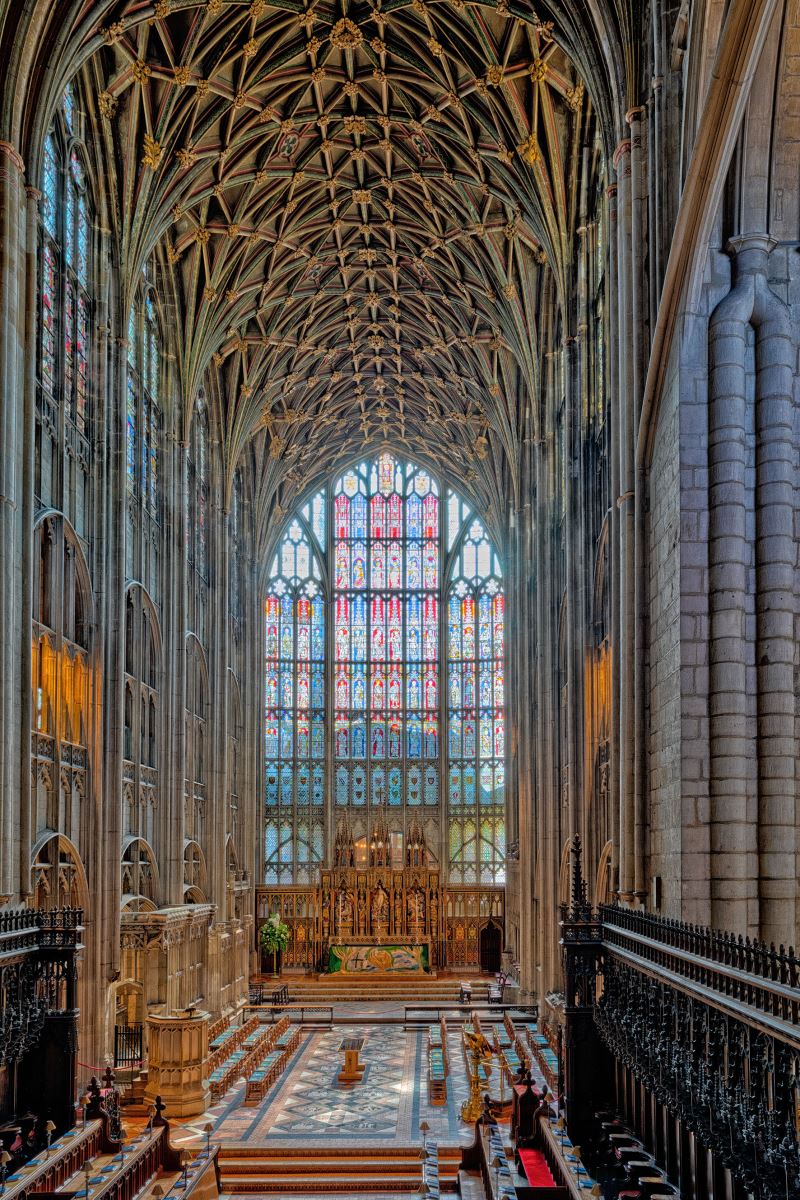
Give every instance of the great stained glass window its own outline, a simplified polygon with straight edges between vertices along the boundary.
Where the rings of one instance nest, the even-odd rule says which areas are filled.
[[[74,140],[75,107],[72,91],[68,89],[53,128],[45,140],[41,180],[42,199],[41,206],[39,380],[43,398],[55,403],[62,399],[65,417],[85,434],[88,417],[88,368],[90,348],[90,242],[91,220],[88,201],[86,172],[80,150]]]
[[[468,504],[454,492],[443,499],[439,484],[427,470],[386,453],[352,467],[306,503],[292,519],[272,563],[266,609],[266,883],[313,882],[313,866],[324,858],[323,815],[327,799],[335,814],[347,811],[366,830],[371,812],[386,805],[392,830],[401,837],[408,816],[431,817],[440,830],[448,823],[440,848],[453,883],[503,883],[505,866],[503,675],[504,666],[502,577],[498,558]],[[326,694],[325,663],[330,663]]]

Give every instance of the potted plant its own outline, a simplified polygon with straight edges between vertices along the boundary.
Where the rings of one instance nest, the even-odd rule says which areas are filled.
[[[261,928],[260,935],[261,944],[265,951],[272,954],[273,978],[278,978],[277,961],[277,954],[286,950],[289,942],[290,932],[288,926],[281,921],[280,915],[276,912],[270,916]]]

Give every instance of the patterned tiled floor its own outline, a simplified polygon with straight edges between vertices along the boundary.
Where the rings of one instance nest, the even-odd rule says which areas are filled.
[[[242,1082],[185,1132],[199,1131],[209,1117],[215,1126],[213,1138],[225,1142],[245,1140],[268,1146],[293,1146],[306,1141],[309,1145],[412,1145],[420,1141],[419,1124],[423,1119],[429,1124],[429,1137],[445,1145],[471,1142],[472,1131],[459,1121],[459,1109],[468,1091],[458,1030],[449,1033],[451,1072],[448,1082],[448,1105],[432,1108],[427,1098],[427,1031],[363,1024],[310,1032],[304,1037],[286,1071],[257,1108],[243,1107],[244,1086]],[[367,1068],[361,1083],[347,1087],[340,1086],[336,1078],[342,1059],[338,1046],[345,1036],[366,1036],[361,1056]]]

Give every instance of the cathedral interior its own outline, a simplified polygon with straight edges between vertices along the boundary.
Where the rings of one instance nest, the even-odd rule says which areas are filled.
[[[0,1193],[86,1195],[86,1200],[269,1194],[532,1200],[665,1200],[789,1200],[800,1197],[800,966],[797,959],[800,708],[800,176],[800,0],[24,0],[0,1]]]

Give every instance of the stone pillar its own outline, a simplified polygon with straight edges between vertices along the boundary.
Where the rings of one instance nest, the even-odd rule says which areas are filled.
[[[794,665],[794,596],[796,551],[794,529],[794,373],[796,358],[790,312],[768,287],[766,272],[767,249],[763,251],[763,267],[755,277],[757,334],[756,381],[756,568],[757,572],[756,651],[758,690],[759,864],[761,917],[759,934],[768,942],[792,942],[796,937],[794,911],[796,888],[794,865],[796,842],[796,757]]]
[[[759,233],[733,239],[728,249],[734,258],[735,284],[712,315],[710,330],[710,680],[712,924],[779,941],[794,938],[795,771],[794,622],[793,382],[794,354],[790,313],[768,286],[768,256],[776,242]],[[750,492],[748,449],[751,404],[756,449],[754,494]],[[755,382],[748,379],[748,338],[755,329]],[[753,542],[747,514],[755,508]],[[755,566],[755,613],[750,597]],[[755,713],[749,699],[755,691]]]
[[[647,676],[646,670],[647,588],[647,541],[645,522],[646,476],[635,469],[635,449],[638,433],[645,374],[645,347],[647,343],[647,302],[648,296],[643,248],[647,243],[647,195],[643,129],[645,109],[637,106],[625,114],[630,130],[631,191],[630,195],[631,289],[630,355],[632,364],[631,389],[627,402],[630,416],[630,486],[634,489],[633,510],[633,607],[631,615],[633,623],[633,681],[631,734],[633,739],[632,864],[633,899],[640,903],[646,899],[646,801],[647,759],[645,719]]]
[[[611,659],[611,701],[609,751],[609,785],[612,850],[612,892],[617,893],[619,878],[620,836],[619,826],[620,806],[620,744],[619,721],[621,622],[620,513],[616,501],[620,493],[619,445],[616,427],[617,421],[617,407],[612,405],[608,417],[610,435],[608,439],[610,492],[609,535],[610,629]],[[613,338],[618,336],[618,303],[617,256],[614,250],[617,244],[617,187],[615,183],[607,188],[608,247],[607,261],[608,281],[608,313],[605,333],[611,346]],[[609,394],[612,399],[618,396],[619,361],[617,353],[611,352],[608,357]]]
[[[19,699],[18,719],[20,732],[19,747],[19,892],[21,900],[30,894],[30,869],[34,819],[32,807],[31,752],[32,706],[32,641],[31,616],[33,609],[33,553],[35,430],[36,354],[30,352],[27,357],[24,385],[24,413],[22,429],[22,458],[19,525],[20,537],[20,594],[19,605],[21,617]],[[38,211],[41,194],[36,188],[28,186],[26,190],[27,201],[25,333],[25,346],[32,347],[36,345],[38,285],[37,263],[38,251],[37,237]]]
[[[111,984],[119,977],[121,957],[120,934],[121,864],[123,825],[123,761],[126,509],[127,499],[125,408],[117,398],[126,396],[127,376],[127,311],[122,302],[116,315],[117,329],[123,331],[112,343],[105,398],[105,453],[103,467],[96,484],[97,508],[96,533],[103,543],[94,577],[95,600],[103,640],[93,648],[96,663],[101,664],[102,689],[98,693],[90,755],[92,792],[99,805],[99,818],[94,825],[94,839],[91,843],[93,854],[89,867],[89,890],[98,897],[101,922],[97,933],[103,985]]]
[[[186,722],[185,718],[187,587],[186,536],[186,472],[187,462],[186,447],[182,440],[182,406],[176,398],[174,405],[175,429],[166,434],[164,441],[167,478],[164,484],[170,502],[164,508],[172,514],[167,526],[164,571],[164,626],[163,751],[160,774],[162,796],[160,825],[162,905],[177,905],[183,903],[183,851],[185,827],[184,810],[184,782],[186,766]]]
[[[746,373],[747,327],[753,304],[747,287],[733,288],[712,314],[709,333],[710,377],[709,429],[709,600],[710,604],[709,695],[711,860],[713,873],[711,896],[711,921],[714,926],[751,934],[757,931],[757,835],[751,785],[748,781],[754,750],[752,730],[748,731],[747,642],[747,588],[750,551],[747,542],[747,456],[746,433],[747,383]]]
[[[31,532],[20,530],[20,453],[23,442],[24,388],[24,366],[23,362],[25,293],[24,269],[26,203],[23,183],[24,165],[17,151],[6,142],[0,142],[0,437],[3,451],[0,455],[0,544],[4,549],[0,583],[0,725],[4,733],[0,745],[0,902],[17,894],[21,886],[17,867],[25,849],[20,846],[17,800],[19,737],[19,715],[16,710],[20,684],[20,642],[23,637],[30,639],[30,622],[20,611],[21,589],[19,540]]]
[[[242,867],[249,873],[251,883],[250,898],[250,912],[245,922],[245,952],[247,964],[245,976],[258,970],[257,953],[254,942],[255,885],[263,881],[264,845],[263,813],[264,809],[264,733],[262,701],[264,683],[265,635],[259,564],[253,559],[249,559],[244,599],[244,614],[243,638],[249,652],[244,656],[243,723],[242,788],[245,808],[240,815],[243,853]],[[255,514],[251,514],[251,537],[255,545]]]
[[[619,895],[622,900],[631,901],[634,895],[634,621],[634,451],[633,300],[631,285],[632,206],[631,201],[631,140],[623,140],[615,151],[614,160],[617,176],[617,344],[618,420],[616,446],[619,466],[618,490],[612,498],[618,510],[619,550],[619,639],[617,646],[619,661],[618,695],[615,716],[619,726]]]
[[[211,1098],[206,1077],[206,1067],[208,1056],[208,1013],[190,1009],[170,1016],[149,1016],[147,1020],[149,1045],[148,1080],[143,1099],[146,1105],[154,1104],[156,1096],[160,1095],[165,1104],[168,1117],[181,1119],[198,1115],[207,1110]]]

